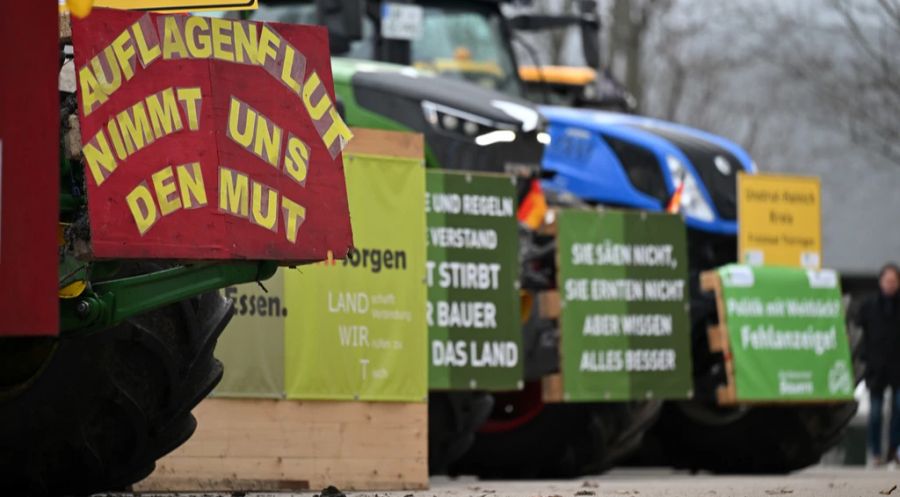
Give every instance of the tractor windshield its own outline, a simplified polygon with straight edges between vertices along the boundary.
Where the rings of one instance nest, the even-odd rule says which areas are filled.
[[[504,21],[499,9],[484,2],[464,1],[424,0],[413,3],[423,8],[421,35],[409,42],[409,60],[417,68],[439,73],[443,76],[465,80],[495,90],[519,97],[524,95],[504,28]],[[315,3],[303,0],[260,2],[258,10],[251,12],[250,17],[254,20],[291,23],[314,24],[319,22]],[[370,15],[363,16],[363,31],[361,39],[351,42],[349,51],[339,54],[348,58],[370,59],[377,58],[375,39],[379,32],[376,21]]]
[[[504,41],[503,24],[500,12],[487,8],[473,8],[472,2],[424,2],[424,18],[423,35],[411,41],[411,60],[416,67],[437,72],[446,77],[462,79],[516,96],[522,96],[518,76],[508,46]]]

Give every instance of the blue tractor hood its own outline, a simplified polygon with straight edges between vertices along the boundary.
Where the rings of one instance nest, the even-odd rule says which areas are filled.
[[[544,189],[569,193],[590,202],[643,210],[662,211],[674,193],[677,181],[686,181],[682,196],[682,209],[687,225],[694,229],[725,235],[737,235],[737,204],[736,179],[739,172],[756,173],[756,168],[748,153],[736,144],[719,136],[696,129],[652,118],[605,111],[544,106],[539,109],[548,122],[552,143],[546,148],[542,164],[548,178],[543,183]]]

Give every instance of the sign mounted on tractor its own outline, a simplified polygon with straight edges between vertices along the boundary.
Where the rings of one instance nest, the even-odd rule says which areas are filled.
[[[299,261],[322,259],[328,250],[341,259],[352,244],[347,204],[333,199],[345,197],[341,152],[352,135],[335,108],[325,29],[318,27],[96,9],[86,19],[72,21],[90,227],[89,254],[95,258],[221,259],[248,258]]]

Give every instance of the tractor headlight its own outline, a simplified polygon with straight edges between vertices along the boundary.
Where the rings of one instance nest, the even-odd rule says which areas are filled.
[[[704,197],[699,187],[699,183],[693,173],[689,171],[679,159],[670,155],[666,157],[667,165],[676,190],[683,180],[684,184],[681,196],[681,207],[685,215],[703,221],[710,222],[715,220],[715,215],[711,207]]]
[[[461,136],[474,141],[492,143],[509,141],[507,136],[511,133],[515,137],[515,126],[504,123],[497,123],[481,116],[443,105],[424,100],[421,104],[426,121],[435,129],[444,132]],[[504,131],[497,135],[498,131]]]

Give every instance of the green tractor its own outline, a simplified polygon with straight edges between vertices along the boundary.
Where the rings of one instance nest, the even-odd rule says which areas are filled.
[[[95,168],[99,139],[81,139],[77,132],[87,133],[82,91],[60,90],[59,69],[73,58],[69,22],[62,22],[56,1],[9,3],[0,17],[0,39],[9,46],[23,46],[6,60],[15,70],[0,74],[0,206],[0,275],[5,283],[0,328],[0,469],[5,495],[79,495],[124,488],[152,473],[156,460],[187,441],[197,425],[191,411],[222,378],[223,366],[213,355],[217,340],[233,314],[232,304],[216,290],[241,283],[267,280],[282,263],[299,264],[325,259],[325,248],[341,258],[351,244],[342,171],[338,161],[331,180],[311,177],[308,184],[333,182],[341,187],[329,190],[328,211],[333,242],[326,242],[296,225],[305,253],[295,257],[275,248],[271,232],[256,226],[224,231],[225,213],[216,210],[217,197],[194,188],[187,197],[173,192],[172,163],[195,153],[196,167],[177,168],[179,185],[191,179],[195,188],[212,162],[197,150],[217,150],[212,133],[192,133],[190,128],[212,129],[212,106],[199,116],[176,106],[158,107],[152,125],[127,136],[130,158]],[[191,211],[168,212],[147,232],[111,220],[113,212],[128,216],[125,199],[95,195],[101,182],[108,193],[129,174],[147,174],[142,165],[156,160],[163,173],[141,182],[133,191],[156,186],[159,208],[194,207]],[[131,64],[132,81],[119,80],[122,88],[162,82],[169,77],[184,77],[161,57],[149,65]],[[100,16],[105,30],[122,25],[122,38],[146,26],[152,14],[95,10],[83,23]],[[112,101],[113,84],[106,82],[101,110],[93,109],[93,117],[121,104],[132,105],[142,89]],[[234,155],[230,167],[245,168],[253,178],[257,157]],[[242,252],[248,239],[238,234],[248,228],[267,249]],[[120,146],[126,129],[110,125],[99,130]],[[220,245],[187,243],[192,237],[219,236]],[[268,79],[261,67],[246,66],[235,70]],[[81,26],[82,45],[75,44],[76,62],[88,30],[97,31],[96,24]],[[125,62],[136,57],[135,45],[120,44]],[[306,137],[311,149],[323,158],[329,155],[324,146]],[[96,256],[100,241],[114,235],[123,235]],[[302,112],[302,99],[285,99],[285,107]],[[144,55],[153,53],[150,37],[142,38]],[[303,50],[320,51],[327,62],[327,47],[303,46]],[[152,198],[143,205],[141,216],[157,205]],[[129,107],[128,118],[144,112],[143,108]],[[308,209],[324,203],[308,195]],[[285,239],[281,229],[281,247],[300,247]],[[180,133],[162,137],[163,125]],[[260,106],[259,95],[241,96]],[[186,147],[183,140],[195,140],[196,148]],[[196,60],[200,71],[212,64]],[[106,31],[95,38],[108,44]],[[152,239],[162,244],[154,248],[147,245]],[[154,135],[152,144],[140,140]],[[319,248],[321,256],[306,251]],[[303,223],[312,222],[312,210]]]

